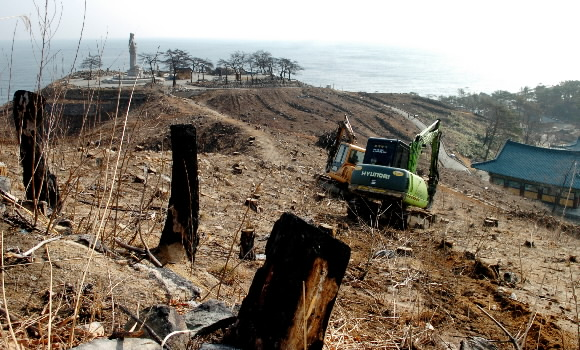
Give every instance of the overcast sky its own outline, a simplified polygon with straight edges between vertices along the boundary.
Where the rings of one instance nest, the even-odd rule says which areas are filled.
[[[12,16],[27,15],[32,23],[32,35],[38,39],[40,31],[38,23],[44,12],[44,4],[48,3],[49,32],[56,39],[79,39],[81,31],[84,42],[93,42],[106,39],[128,39],[130,33],[135,33],[137,42],[147,38],[209,38],[263,40],[306,40],[352,42],[367,42],[442,51],[472,71],[487,68],[487,72],[504,72],[510,68],[520,81],[536,72],[533,81],[554,83],[580,78],[580,42],[577,16],[580,12],[580,0],[479,0],[285,0],[220,0],[216,2],[177,0],[0,0],[0,39],[29,39],[30,35],[20,19]],[[35,4],[39,5],[40,17]]]
[[[474,46],[490,48],[521,46],[543,46],[550,49],[561,47],[567,50],[578,45],[577,19],[580,2],[576,0],[527,1],[519,0],[490,0],[484,1],[454,0],[293,0],[289,1],[263,0],[224,0],[213,2],[178,0],[86,0],[86,14],[83,37],[87,39],[112,38],[127,38],[132,31],[139,38],[212,38],[278,40],[366,41],[422,47],[455,47]],[[85,0],[49,0],[49,14],[57,14],[50,26],[56,38],[78,39],[82,28]],[[39,20],[35,6],[36,2],[44,13],[45,0],[0,0],[0,27],[1,39],[11,39],[16,26],[16,38],[28,39],[28,35],[20,21],[6,17],[26,14],[35,25]],[[32,28],[38,33],[37,25]]]

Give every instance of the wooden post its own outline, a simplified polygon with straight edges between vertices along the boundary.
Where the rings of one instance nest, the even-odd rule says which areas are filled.
[[[245,260],[255,260],[254,242],[255,236],[255,232],[254,228],[246,228],[241,231],[240,240],[240,247],[239,258]]]
[[[184,256],[184,250],[190,262],[194,263],[199,237],[197,232],[199,219],[199,193],[197,157],[196,130],[193,125],[171,125],[172,158],[173,162],[171,190],[166,221],[161,235],[159,244],[154,253],[162,264],[179,262]]]
[[[19,139],[21,164],[23,169],[23,182],[26,189],[26,199],[34,201],[35,204],[41,201],[47,202],[50,207],[57,211],[60,210],[59,194],[55,175],[51,174],[45,161],[44,146],[44,139],[45,135],[43,116],[45,100],[42,96],[32,92],[21,90],[15,92],[13,100],[13,117],[17,133]]]
[[[274,226],[266,246],[266,262],[256,273],[248,294],[242,303],[236,324],[225,341],[244,349],[300,349],[319,350],[323,348],[324,335],[336,297],[350,257],[350,248],[344,243],[319,230],[291,213],[284,213]]]

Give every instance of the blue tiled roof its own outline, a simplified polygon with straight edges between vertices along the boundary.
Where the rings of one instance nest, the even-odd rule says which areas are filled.
[[[530,182],[546,184],[561,187],[570,187],[571,183],[574,189],[580,189],[580,151],[561,150],[537,147],[523,144],[508,140],[494,160],[472,164],[472,167],[490,173],[514,178]]]

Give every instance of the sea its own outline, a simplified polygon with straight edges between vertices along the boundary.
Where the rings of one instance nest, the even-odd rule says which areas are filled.
[[[476,54],[469,55],[459,50],[444,50],[360,43],[298,41],[259,41],[203,39],[136,39],[138,53],[149,53],[177,49],[187,51],[191,56],[208,59],[216,65],[219,59],[228,59],[233,52],[240,51],[250,53],[260,50],[269,51],[274,57],[292,59],[304,69],[292,78],[317,87],[328,87],[340,90],[357,92],[414,93],[426,97],[436,98],[442,96],[457,95],[460,90],[469,93],[491,93],[498,90],[516,92],[525,87],[534,87],[539,84],[552,85],[567,80],[580,80],[580,71],[571,72],[560,67],[560,71],[537,69],[543,62],[537,62],[521,53],[522,57],[483,60]],[[80,69],[82,61],[90,55],[102,55],[103,69],[127,71],[129,67],[128,38],[101,40],[52,40],[43,46],[40,42],[0,40],[0,104],[10,101],[14,92],[21,89],[33,91]]]

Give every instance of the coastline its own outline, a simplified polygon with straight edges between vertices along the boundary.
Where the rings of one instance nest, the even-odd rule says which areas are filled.
[[[497,90],[517,91],[524,85],[532,86],[540,82],[551,83],[536,73],[525,75],[523,81],[521,72],[514,76],[512,67],[507,66],[493,72],[484,64],[476,67],[468,61],[439,52],[402,47],[346,43],[237,41],[229,40],[147,39],[137,37],[137,54],[179,48],[189,52],[192,56],[205,58],[216,64],[219,59],[224,59],[237,50],[250,53],[261,49],[270,52],[273,57],[282,57],[297,61],[304,69],[295,78],[314,87],[331,87],[338,90],[354,92],[413,93],[426,97],[455,95],[459,88],[472,92],[483,92],[490,93]],[[129,52],[126,39],[111,39],[98,45],[83,41],[77,53],[78,40],[58,40],[52,43],[45,62],[41,80],[41,87],[77,71],[83,59],[91,53],[97,52],[102,55],[103,68],[123,72],[129,70]],[[0,102],[10,100],[7,89],[10,84],[10,94],[17,90],[33,90],[38,87],[39,63],[40,59],[31,42],[16,42],[13,49],[11,41],[0,41],[0,49],[4,54],[0,59],[0,66],[6,67],[0,74]],[[574,79],[573,75],[566,80]]]

